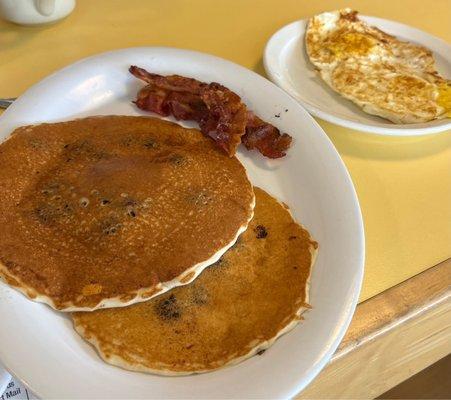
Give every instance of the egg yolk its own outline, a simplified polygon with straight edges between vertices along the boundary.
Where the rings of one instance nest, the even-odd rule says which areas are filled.
[[[447,117],[451,117],[451,82],[446,82],[448,83],[443,83],[438,86],[438,91],[437,104],[445,109],[445,113]]]
[[[345,33],[337,32],[330,39],[330,43],[327,47],[337,56],[340,57],[348,55],[364,55],[368,54],[375,43],[374,39],[363,34],[356,32],[349,32]]]

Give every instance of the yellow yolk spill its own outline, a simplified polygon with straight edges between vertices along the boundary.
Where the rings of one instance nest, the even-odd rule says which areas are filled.
[[[438,91],[437,104],[445,109],[445,112],[446,116],[451,118],[451,82],[446,82],[448,83],[443,83],[438,86]]]
[[[375,43],[374,39],[363,34],[356,32],[350,32],[342,34],[338,32],[329,39],[330,43],[327,47],[337,56],[341,58],[342,56],[351,55],[364,55],[368,54]]]

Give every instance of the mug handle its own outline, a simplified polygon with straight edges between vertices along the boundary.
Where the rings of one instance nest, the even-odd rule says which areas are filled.
[[[45,16],[49,16],[54,12],[55,8],[55,0],[35,0],[35,7],[38,12],[42,15]]]

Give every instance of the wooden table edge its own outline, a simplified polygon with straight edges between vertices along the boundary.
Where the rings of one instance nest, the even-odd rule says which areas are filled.
[[[451,276],[451,259],[447,259],[439,264],[359,304],[357,308],[350,326],[341,344],[327,366],[309,386],[296,396],[296,399],[315,398],[375,398],[445,356],[451,353]]]

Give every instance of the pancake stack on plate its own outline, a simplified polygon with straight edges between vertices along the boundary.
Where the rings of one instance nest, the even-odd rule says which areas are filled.
[[[0,148],[0,277],[34,301],[43,302],[60,311],[73,311],[74,326],[78,333],[95,346],[104,361],[128,369],[169,375],[199,373],[236,363],[265,349],[300,320],[302,311],[308,306],[308,282],[317,247],[307,231],[294,221],[286,206],[249,182],[244,168],[236,157],[229,157],[198,131],[158,119],[143,117],[109,116],[18,128]]]

